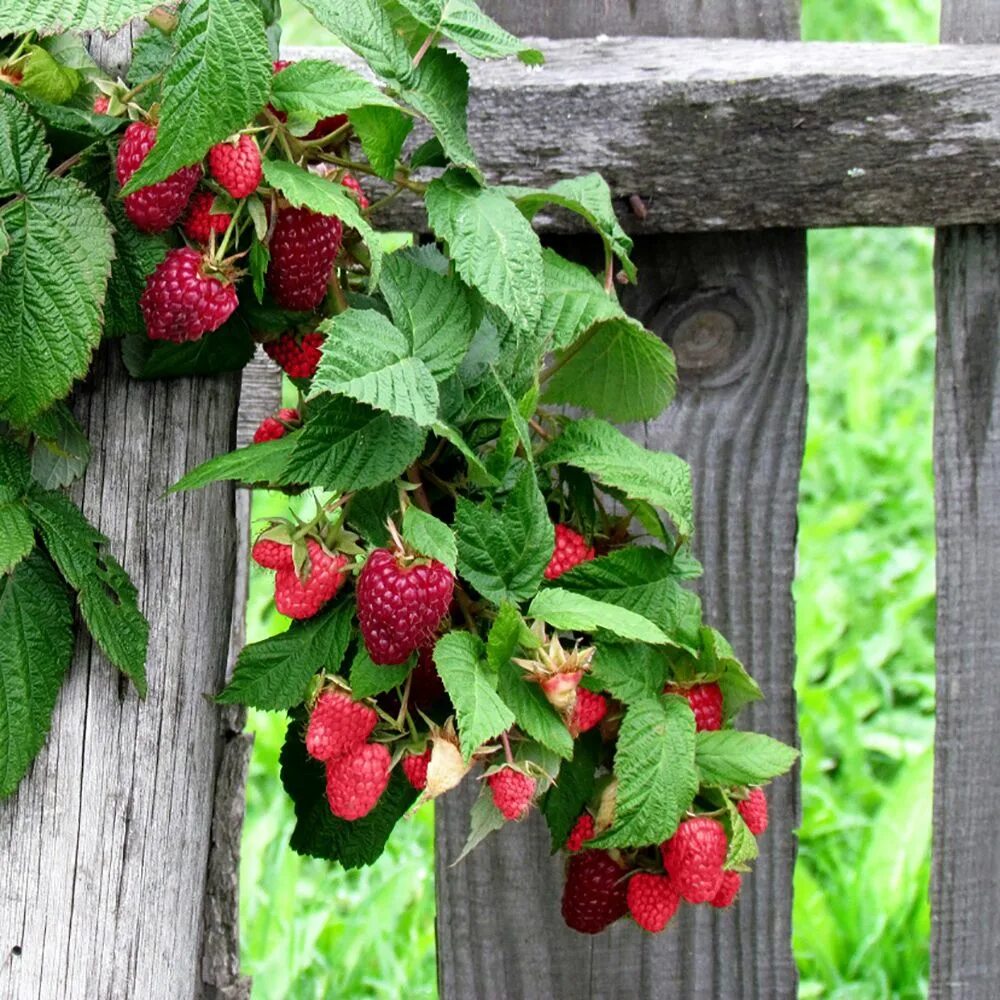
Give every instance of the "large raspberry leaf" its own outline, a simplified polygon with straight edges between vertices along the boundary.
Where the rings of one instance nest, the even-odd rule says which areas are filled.
[[[723,710],[725,719],[731,719],[745,704],[762,699],[763,695],[759,686],[736,657],[728,641],[716,630],[706,626],[700,630],[700,649],[698,667],[700,672],[716,678],[723,693]]]
[[[668,665],[665,651],[648,645],[636,643],[609,643],[601,642],[597,646],[589,677],[595,690],[607,690],[618,700],[627,705],[658,695],[663,689],[668,677]]]
[[[113,31],[133,18],[145,15],[158,4],[158,0],[76,0],[70,4],[65,0],[34,0],[29,4],[21,0],[0,0],[0,25],[4,34],[19,34],[33,29],[44,35],[69,30],[102,29],[106,31]]]
[[[412,655],[405,663],[397,665],[380,665],[373,662],[364,643],[360,643],[350,669],[350,682],[353,697],[357,700],[383,693],[403,684],[417,661]]]
[[[347,68],[325,60],[304,59],[288,66],[274,77],[270,103],[279,110],[290,113],[298,112],[312,115],[319,119],[370,106],[381,106],[397,109],[396,102],[359,74]]]
[[[42,554],[36,553],[25,559],[8,577],[0,576],[0,798],[10,794],[17,786],[48,734],[56,697],[71,658],[73,647],[73,626],[69,594],[52,565]]]
[[[528,616],[544,621],[558,630],[594,633],[599,629],[613,634],[621,638],[658,645],[670,645],[670,640],[659,627],[652,622],[630,610],[557,587],[549,587],[537,594],[527,612]]]
[[[444,565],[454,574],[457,561],[457,546],[453,529],[432,515],[411,504],[404,514],[402,526],[402,537],[419,553],[436,560]]]
[[[704,731],[697,734],[695,759],[702,783],[725,787],[762,784],[787,772],[799,756],[798,751],[765,734],[733,730]]]
[[[20,102],[8,93],[0,92],[0,197],[37,190],[42,187],[46,179],[46,164],[51,151],[45,142],[45,133],[37,121]]]
[[[625,313],[614,294],[606,291],[603,285],[586,267],[569,261],[547,247],[543,251],[544,299],[538,327],[552,350],[566,349],[597,323],[607,320],[626,318]]]
[[[170,487],[169,492],[177,492],[200,488],[217,481],[232,480],[253,485],[289,485],[295,482],[294,478],[282,474],[295,448],[299,432],[291,432],[280,439],[260,444],[253,444],[212,458],[193,469]],[[310,480],[303,478],[300,482],[305,483]]]
[[[31,431],[35,437],[31,457],[31,470],[33,478],[47,489],[67,487],[83,474],[89,461],[91,444],[69,408],[64,402],[58,402],[32,422]]]

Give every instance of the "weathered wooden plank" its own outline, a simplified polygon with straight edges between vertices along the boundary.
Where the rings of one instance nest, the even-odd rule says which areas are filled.
[[[536,40],[549,60],[537,70],[511,62],[473,65],[470,127],[474,146],[491,179],[513,184],[543,185],[599,168],[609,181],[626,228],[639,233],[862,225],[946,225],[1000,220],[1000,48],[640,38]],[[420,204],[400,198],[390,206],[389,223],[405,230],[424,226]],[[642,223],[626,210],[630,194],[643,196],[649,213]],[[568,215],[542,221],[550,229],[581,228],[578,218]],[[344,58],[337,50],[294,50],[298,54]]]
[[[1000,228],[963,226],[938,232],[935,266],[938,314],[935,426],[935,477],[937,516],[937,723],[935,747],[934,844],[931,897],[932,941],[930,996],[933,1000],[993,1000],[1000,980],[1000,883],[995,876],[1000,869],[1000,803],[991,792],[1000,780],[1000,761],[995,738],[996,719],[1000,713],[1000,689],[996,677],[1000,632],[1000,504],[1000,348]],[[1000,41],[1000,15],[991,0],[945,0],[942,10],[942,37],[947,41],[992,42]]]

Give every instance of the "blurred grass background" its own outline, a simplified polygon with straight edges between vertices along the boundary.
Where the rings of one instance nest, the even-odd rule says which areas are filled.
[[[801,495],[797,580],[797,677],[803,757],[803,819],[795,881],[794,945],[801,976],[800,997],[838,1000],[907,1000],[926,996],[928,967],[930,826],[934,695],[934,534],[931,450],[934,329],[931,232],[917,230],[814,231],[809,237],[809,413]],[[294,855],[287,845],[294,820],[277,772],[285,721],[276,715],[250,713],[256,740],[249,785],[242,868],[242,925],[245,969],[255,980],[254,995],[269,1000],[430,998],[436,996],[433,881],[433,812],[428,805],[399,826],[380,862],[357,873]],[[935,41],[938,0],[804,0],[802,37],[812,40]],[[286,627],[270,603],[270,579],[254,566],[247,620],[251,641]],[[285,0],[285,39],[288,44],[324,44],[329,40],[294,0]],[[259,492],[253,508],[257,518],[284,513],[285,497]]]

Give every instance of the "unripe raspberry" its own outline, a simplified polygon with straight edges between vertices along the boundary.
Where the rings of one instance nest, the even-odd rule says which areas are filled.
[[[226,231],[232,219],[231,214],[223,212],[212,212],[215,195],[209,190],[199,190],[192,196],[183,223],[184,232],[192,241],[208,246],[212,232],[220,236]]]
[[[768,826],[768,804],[763,788],[755,787],[750,790],[747,799],[737,802],[737,808],[751,833],[755,836],[760,836],[765,832]]]
[[[692,903],[708,902],[714,898],[722,882],[724,865],[728,851],[727,838],[723,827],[716,820],[706,817],[696,817],[682,822],[673,837],[662,845],[664,867],[685,900]]]
[[[100,94],[94,97],[92,105],[93,113],[101,115],[107,114],[110,102],[110,98],[106,95]]]
[[[307,752],[314,758],[323,762],[333,761],[356,750],[365,743],[377,724],[377,713],[370,706],[355,700],[344,691],[323,691],[317,700],[309,719],[305,740]]]
[[[283,408],[274,416],[267,417],[260,423],[253,436],[253,442],[257,444],[280,439],[289,431],[289,424],[297,426],[300,422],[300,416],[298,410],[290,408]]]
[[[602,694],[596,693],[582,687],[578,687],[574,704],[570,729],[574,736],[586,732],[600,724],[608,712],[608,704],[606,699]]]
[[[235,143],[228,141],[213,146],[209,152],[208,158],[210,171],[215,180],[235,199],[245,198],[255,191],[263,178],[261,155],[256,142],[252,136],[244,134],[239,136]]]
[[[321,358],[321,348],[326,336],[317,332],[305,334],[300,339],[292,332],[282,334],[277,340],[264,342],[264,350],[285,372],[290,378],[308,379],[314,375]]]
[[[344,569],[348,561],[344,555],[328,553],[314,538],[308,538],[307,545],[309,564],[304,579],[300,579],[294,568],[277,570],[275,581],[275,607],[281,613],[293,619],[306,619],[312,617],[330,600],[334,597],[346,579]]]
[[[579,816],[570,833],[565,844],[565,850],[572,853],[580,851],[584,843],[594,837],[595,831],[594,819],[587,811]]]
[[[584,538],[572,529],[563,524],[556,524],[555,529],[555,547],[551,558],[544,572],[545,579],[553,580],[582,562],[593,560],[595,556],[594,547],[588,546]]]
[[[324,299],[342,239],[342,225],[340,219],[312,212],[307,209],[289,207],[280,209],[269,244],[270,260],[266,277],[268,287],[276,302],[282,307],[293,310],[312,310],[319,306]]]
[[[418,791],[422,791],[426,788],[427,780],[427,771],[431,756],[432,749],[429,745],[421,754],[408,753],[403,756],[401,763],[404,773],[411,785]]]
[[[370,207],[370,203],[363,190],[360,183],[354,176],[347,174],[342,179],[342,185],[353,193],[360,209],[364,211]]]
[[[507,821],[514,821],[523,819],[529,811],[536,788],[536,780],[510,766],[505,766],[487,777],[494,804]]]
[[[572,856],[568,861],[561,910],[565,922],[572,929],[581,933],[598,934],[627,913],[626,887],[623,881],[625,872],[608,852],[601,850],[586,850]]]
[[[721,909],[730,907],[736,899],[741,888],[741,875],[737,872],[728,870],[724,872],[719,889],[716,894],[710,901],[712,906]]]
[[[391,756],[387,748],[381,744],[365,743],[353,751],[327,764],[327,799],[332,813],[339,818],[352,821],[363,817],[374,809],[389,783]]]
[[[644,872],[640,872],[630,877],[627,888],[627,901],[630,914],[639,926],[652,933],[658,933],[663,931],[678,909],[681,897],[676,887],[668,876]]]
[[[715,731],[721,728],[723,721],[723,695],[718,683],[705,683],[684,687],[673,684],[666,685],[663,692],[687,698],[695,718],[697,731]]]

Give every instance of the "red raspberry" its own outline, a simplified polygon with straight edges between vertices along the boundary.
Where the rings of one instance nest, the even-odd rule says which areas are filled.
[[[262,567],[274,570],[290,570],[294,567],[292,548],[290,544],[286,544],[275,540],[262,538],[255,543],[252,549],[251,555],[254,561]]]
[[[195,250],[185,247],[171,250],[149,278],[139,301],[150,339],[180,343],[197,340],[220,327],[238,307],[237,293],[231,284],[206,271],[206,258]]]
[[[107,114],[110,102],[108,95],[100,94],[94,97],[92,107],[93,113],[101,115]]]
[[[515,821],[524,818],[528,813],[536,788],[536,780],[510,766],[506,766],[488,776],[487,780],[494,803],[506,820]]]
[[[390,775],[391,754],[383,744],[365,743],[355,750],[328,763],[326,789],[328,803],[333,815],[346,820],[356,820],[370,813],[377,804],[388,784]]]
[[[364,211],[370,207],[370,203],[365,194],[359,182],[354,176],[348,174],[343,177],[341,184],[352,192],[361,210]]]
[[[124,206],[126,214],[136,227],[147,232],[160,232],[166,230],[180,218],[202,174],[201,165],[186,166],[163,180],[141,189],[125,197]],[[156,140],[156,127],[140,122],[132,122],[125,131],[118,150],[116,168],[119,184],[124,186],[145,159]]]
[[[622,881],[625,872],[607,851],[599,850],[587,850],[571,857],[568,862],[561,908],[564,920],[570,928],[581,933],[598,934],[627,913],[626,887]]]
[[[356,750],[365,743],[377,724],[377,714],[374,709],[362,702],[354,701],[347,693],[339,691],[323,691],[317,700],[309,719],[305,740],[307,752],[315,759],[325,762],[332,761]]]
[[[371,553],[358,579],[357,588],[358,619],[365,644],[374,663],[388,665],[401,664],[419,647],[428,644],[436,634],[442,620],[448,612],[454,587],[454,578],[448,568],[436,561],[404,565],[390,550],[378,549]]]
[[[243,134],[235,142],[227,141],[216,145],[211,148],[208,155],[209,168],[214,179],[235,199],[245,198],[255,191],[263,178],[260,149],[252,136]]]
[[[736,899],[741,888],[742,879],[740,873],[726,870],[723,875],[719,890],[710,902],[713,907],[722,909],[730,907]]]
[[[664,693],[679,695],[687,699],[695,717],[697,731],[712,731],[721,729],[723,721],[723,694],[718,684],[713,683],[697,684],[686,687],[670,684],[665,686]]]
[[[584,843],[594,837],[595,831],[595,825],[593,817],[588,813],[584,811],[577,820],[566,841],[565,848],[568,852],[576,852],[580,851]]]
[[[574,736],[589,731],[599,724],[607,714],[608,706],[607,701],[603,695],[583,688],[577,688],[570,728]]]
[[[555,546],[553,554],[545,570],[544,575],[546,579],[553,580],[582,562],[593,560],[595,556],[595,549],[589,546],[581,535],[565,525],[557,524],[555,528]]]
[[[627,887],[627,902],[630,914],[639,926],[652,933],[659,933],[663,931],[678,909],[681,897],[676,887],[668,876],[643,872],[639,872],[630,878]]]
[[[421,754],[408,753],[403,757],[401,762],[404,773],[411,785],[417,790],[422,791],[426,788],[428,767],[430,760],[432,749],[429,745]]]
[[[341,243],[343,231],[341,221],[335,217],[322,215],[305,209],[287,207],[279,211],[269,246],[271,256],[267,274],[267,285],[276,302],[282,307],[295,310],[313,310],[323,301]]]
[[[692,903],[707,902],[714,898],[721,884],[728,847],[724,828],[716,820],[706,817],[696,817],[682,822],[674,836],[661,846],[664,867],[673,880],[684,899]]]
[[[445,688],[433,660],[433,647],[425,646],[418,650],[417,664],[410,676],[410,704],[413,708],[426,710],[430,708],[446,694]]]
[[[308,538],[307,543],[309,566],[305,579],[301,581],[294,568],[278,569],[275,580],[275,605],[278,611],[293,619],[304,619],[312,617],[338,592],[346,577],[342,571],[348,561],[342,554],[329,554],[314,538]]]
[[[233,217],[228,212],[212,213],[212,206],[216,197],[211,191],[201,190],[196,192],[191,199],[183,223],[184,232],[191,240],[204,245],[209,244],[212,231],[220,235],[225,232]]]
[[[288,424],[299,425],[300,417],[298,410],[289,408],[283,408],[274,416],[267,417],[260,423],[253,436],[253,442],[257,444],[280,439],[289,431]]]
[[[750,790],[747,798],[737,803],[737,808],[751,833],[755,836],[760,836],[765,832],[768,826],[768,804],[763,788],[755,787]]]
[[[315,373],[321,357],[321,348],[326,336],[317,332],[306,334],[299,339],[295,334],[290,332],[281,335],[278,339],[264,343],[264,351],[292,378],[311,378]]]

